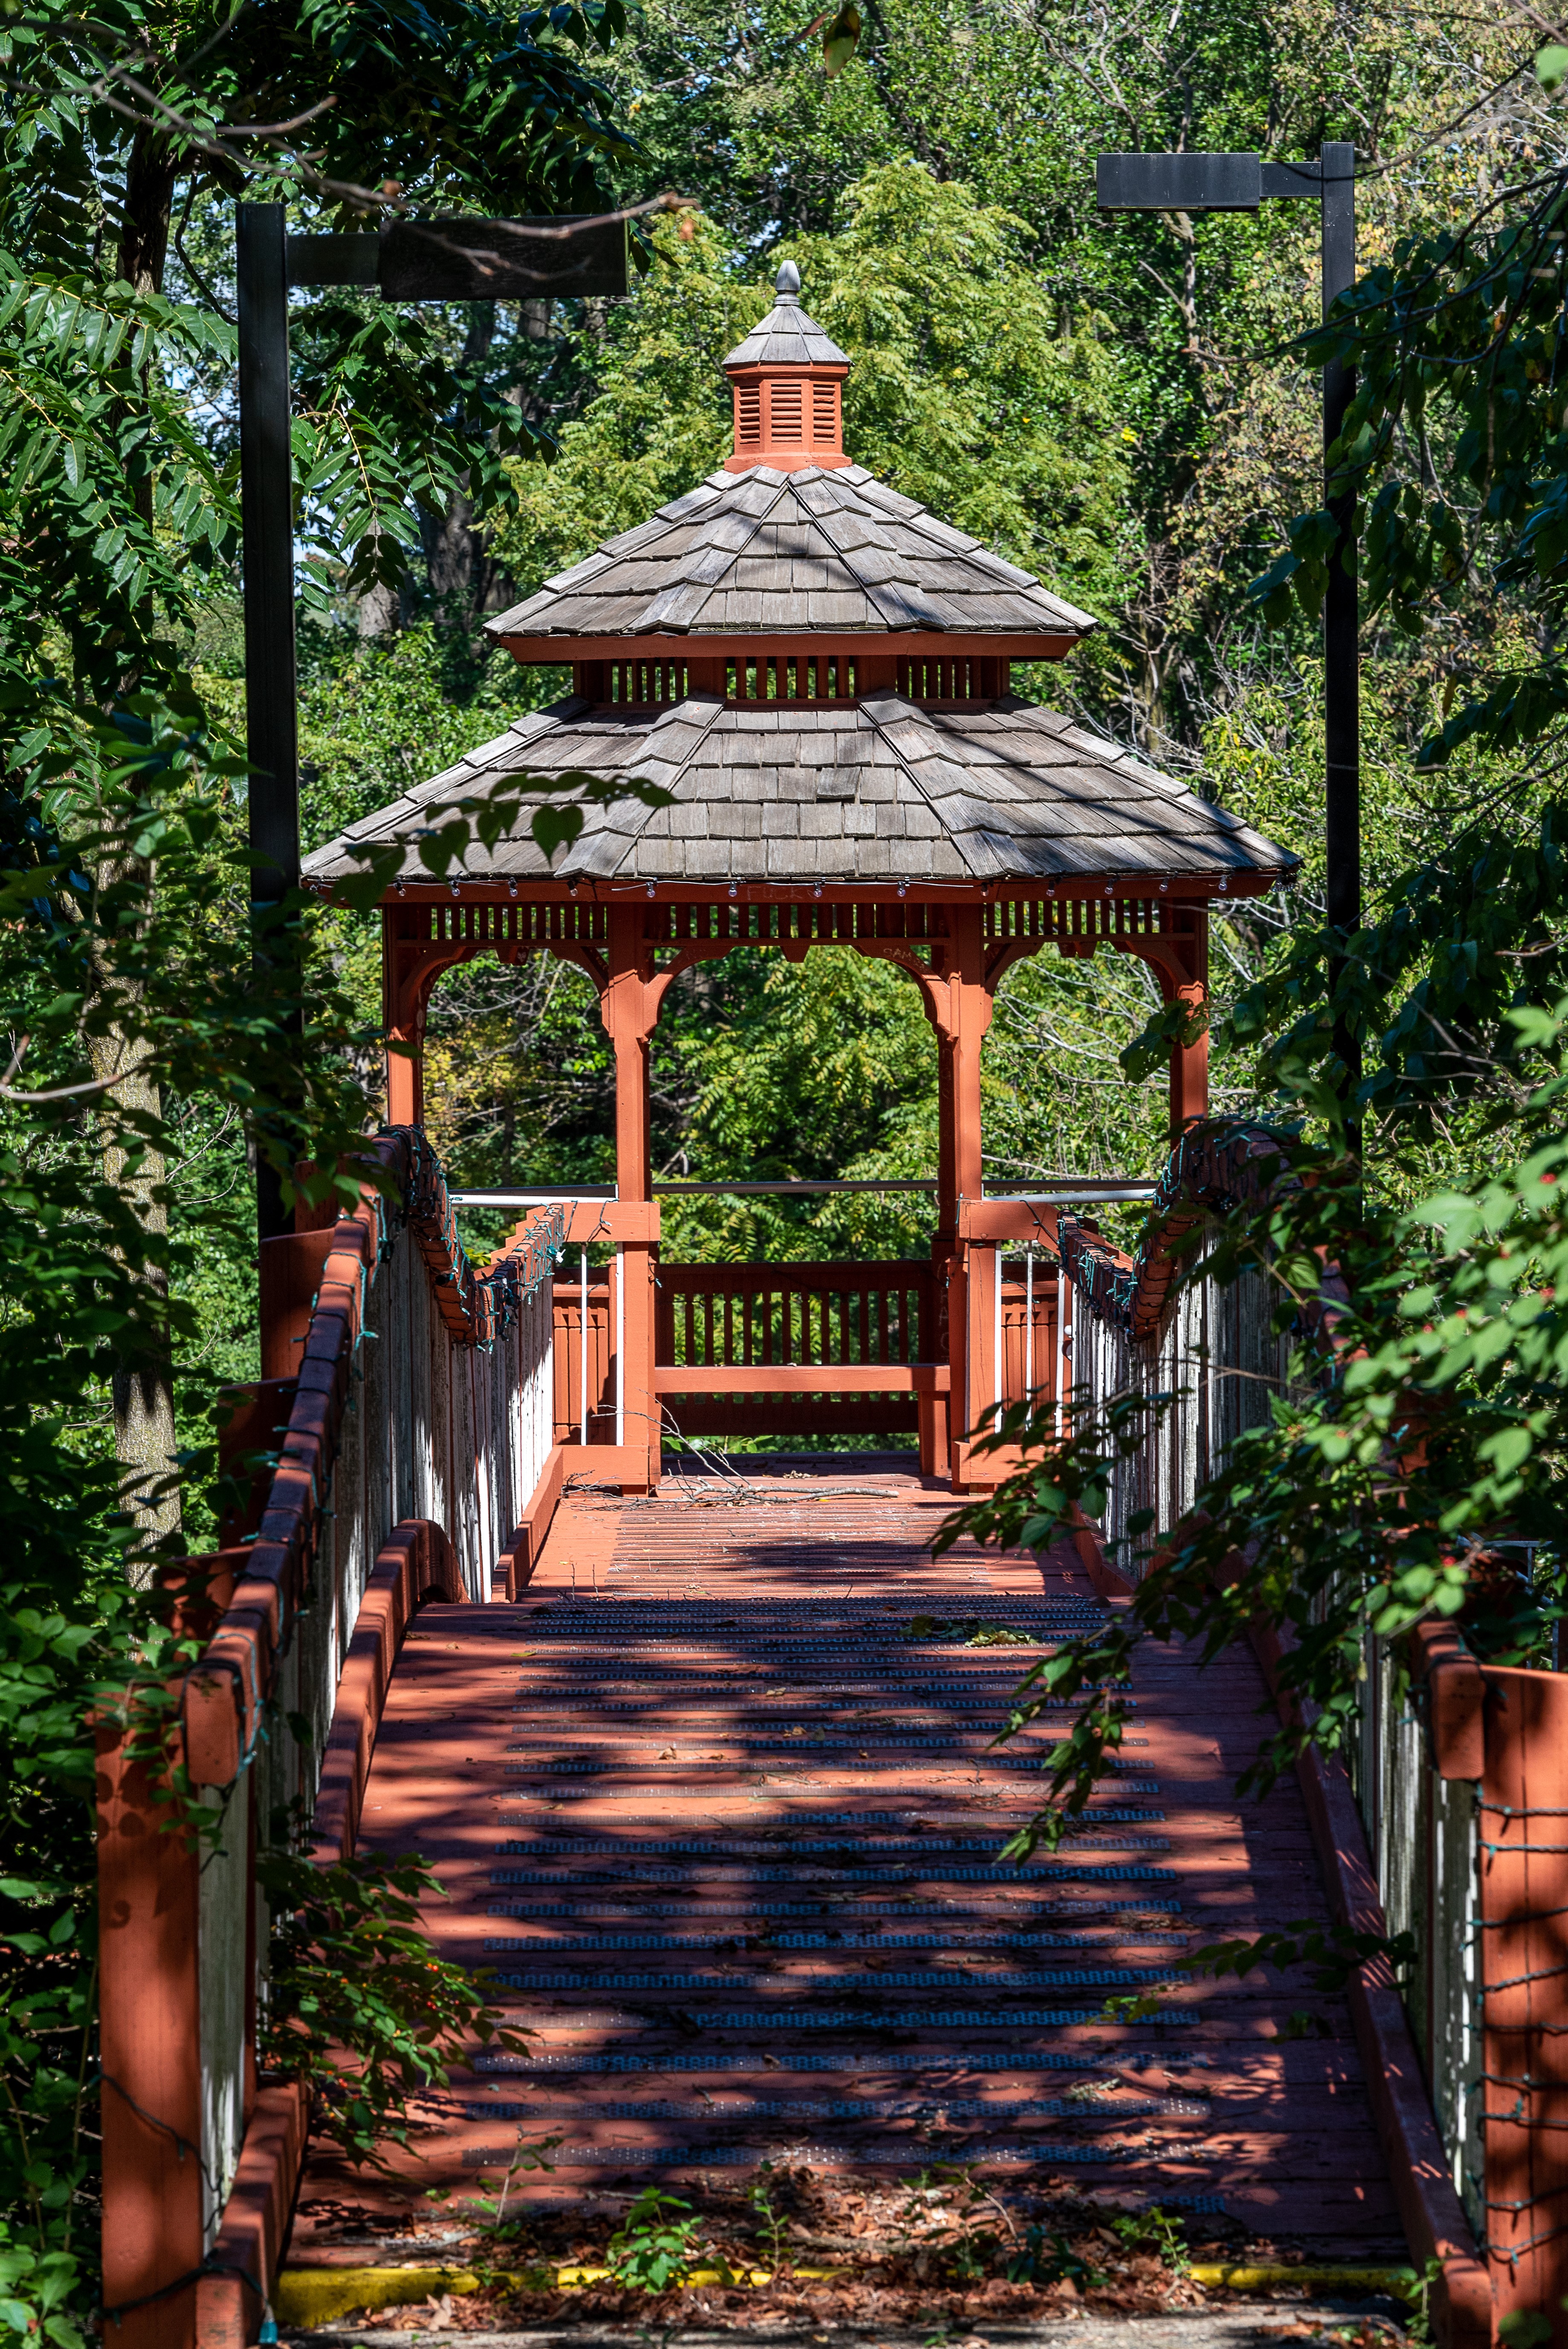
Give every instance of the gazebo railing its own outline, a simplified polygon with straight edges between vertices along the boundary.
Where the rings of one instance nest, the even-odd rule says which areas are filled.
[[[801,1262],[768,1266],[660,1264],[655,1312],[655,1389],[675,1428],[684,1435],[902,1432],[920,1427],[923,1402],[935,1388],[937,1300],[932,1265],[921,1262]]]

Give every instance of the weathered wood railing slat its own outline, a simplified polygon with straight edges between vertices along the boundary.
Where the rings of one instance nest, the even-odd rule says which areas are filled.
[[[388,1133],[367,1145],[387,1178],[329,1229],[272,1241],[263,1367],[290,1365],[236,1421],[276,1446],[277,1461],[247,1541],[181,1569],[185,1584],[204,1579],[219,1619],[183,1683],[172,1756],[213,1821],[210,1850],[183,1833],[169,1775],[136,1758],[126,1733],[107,1723],[98,1733],[103,2067],[117,2085],[103,2102],[105,2301],[120,2349],[196,2349],[256,2338],[266,2283],[280,2253],[305,2127],[299,2092],[257,2083],[256,2023],[264,1991],[267,1921],[253,1874],[253,1851],[280,1808],[315,1805],[318,1859],[351,1854],[362,1786],[388,1676],[407,1624],[425,1597],[488,1600],[495,1568],[549,1475],[553,1454],[551,1269],[560,1247],[561,1210],[531,1215],[480,1276],[462,1254],[440,1170],[418,1130]]]
[[[1568,1675],[1488,1666],[1467,1654],[1460,1629],[1430,1622],[1400,1644],[1367,1640],[1365,1697],[1348,1764],[1309,1749],[1299,1764],[1336,1915],[1360,1930],[1413,1933],[1418,1957],[1401,1997],[1382,1961],[1364,1966],[1351,1982],[1351,2008],[1412,2253],[1440,2270],[1433,2313],[1439,2340],[1485,2340],[1510,2313],[1560,2309],[1568,2288],[1568,2045],[1559,2023],[1561,1995],[1532,2000],[1532,1986],[1562,1982],[1562,1920],[1568,1898]],[[1264,1419],[1292,1375],[1293,1340],[1275,1331],[1269,1277],[1261,1264],[1224,1285],[1204,1271],[1193,1228],[1249,1199],[1265,1206],[1280,1153],[1266,1131],[1214,1129],[1193,1136],[1176,1157],[1136,1261],[1063,1216],[1060,1253],[1073,1292],[1073,1386],[1080,1409],[1124,1392],[1167,1392],[1176,1399],[1114,1484],[1100,1536],[1110,1566],[1136,1581],[1152,1537],[1129,1538],[1131,1513],[1152,1509],[1157,1528],[1177,1528],[1239,1434]],[[1296,1377],[1310,1380],[1328,1371],[1333,1339],[1326,1330],[1296,1340]],[[1278,1634],[1258,1626],[1253,1635],[1266,1671],[1279,1662]]]

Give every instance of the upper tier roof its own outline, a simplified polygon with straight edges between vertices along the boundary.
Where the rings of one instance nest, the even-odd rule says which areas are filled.
[[[548,658],[548,638],[616,637],[894,634],[901,631],[1075,640],[1091,632],[1096,622],[1019,569],[855,465],[781,472],[758,464],[739,474],[721,471],[634,529],[618,535],[514,608],[486,623],[487,632],[526,657]]]
[[[851,361],[799,304],[799,274],[794,264],[785,262],[778,272],[776,305],[722,362],[725,370],[758,367],[817,365],[849,368]]]
[[[619,714],[573,698],[528,719],[304,859],[305,879],[326,882],[354,874],[353,846],[407,842],[400,870],[408,880],[428,881],[415,843],[440,804],[499,790],[517,772],[639,777],[669,789],[674,803],[655,811],[631,800],[589,813],[584,833],[552,870],[522,822],[490,853],[475,842],[464,869],[468,878],[591,879],[624,884],[982,882],[1123,879],[1146,895],[1152,881],[1266,880],[1291,869],[1295,858],[1137,756],[1054,712],[1006,697],[961,709],[926,709],[888,692],[836,709],[780,704],[741,709],[703,693],[665,709]]]

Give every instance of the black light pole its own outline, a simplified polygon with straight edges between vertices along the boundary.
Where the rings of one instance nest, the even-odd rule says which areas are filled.
[[[460,216],[400,221],[376,234],[288,235],[282,204],[241,203],[237,208],[236,256],[248,791],[253,905],[261,916],[300,885],[299,789],[287,295],[293,286],[360,286],[395,301],[455,301],[624,295],[628,285],[626,222],[613,216],[489,220]],[[260,1240],[284,1237],[292,1230],[277,1172],[263,1162],[258,1167],[257,1214]],[[255,968],[274,973],[288,947],[275,938],[255,948]]]
[[[1309,197],[1321,202],[1323,314],[1356,283],[1355,147],[1347,143],[1324,143],[1318,163],[1267,163],[1256,153],[1107,154],[1097,159],[1097,202],[1102,211],[1177,212],[1256,211],[1262,201]],[[1338,488],[1326,459],[1354,393],[1354,372],[1333,360],[1325,369],[1323,388],[1326,503],[1338,528],[1324,606],[1325,705],[1325,804],[1327,916],[1330,926],[1345,942],[1359,926],[1361,915],[1359,779],[1358,608],[1353,494]],[[1346,1099],[1351,1101],[1361,1074],[1360,1048],[1343,1020],[1336,1020],[1334,1046],[1346,1071]],[[1330,962],[1331,988],[1343,968],[1342,955]]]
[[[283,205],[242,203],[237,207],[236,257],[247,758],[251,770],[247,797],[252,903],[257,916],[280,904],[299,884],[297,705],[285,222]],[[292,1230],[277,1170],[262,1157],[257,1167],[258,1233],[263,1241]],[[258,978],[275,970],[280,942],[274,936],[253,948]],[[298,1033],[298,1013],[288,1023]]]

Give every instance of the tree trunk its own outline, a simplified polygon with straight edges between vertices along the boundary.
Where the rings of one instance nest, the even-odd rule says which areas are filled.
[[[155,132],[139,129],[134,138],[127,169],[124,206],[119,248],[119,274],[140,294],[162,293],[172,215],[176,167],[166,140]]]
[[[119,1359],[112,1379],[112,1407],[123,1504],[135,1523],[142,1553],[165,1541],[181,1549],[181,1502],[175,1477],[176,1454],[172,1354],[166,1327],[147,1346]],[[177,168],[165,140],[143,129],[136,133],[128,165],[119,252],[119,274],[141,294],[163,292]],[[160,1235],[167,1230],[167,1212],[154,1196],[166,1180],[166,1163],[161,1152],[144,1152],[131,1177],[115,1110],[107,1105],[102,1119],[104,1179],[125,1201],[148,1232]],[[118,1027],[89,1045],[95,1077],[103,1079],[129,1066],[133,1073],[115,1088],[119,1105],[161,1122],[161,1088],[146,1068],[150,1048],[128,1039]],[[157,1308],[168,1299],[167,1275],[160,1268],[140,1276]],[[135,502],[150,525],[153,510],[150,473],[135,483]],[[152,1560],[145,1557],[132,1568],[132,1578],[142,1585],[151,1580]],[[100,888],[118,877],[111,867],[99,875]]]
[[[138,1527],[138,1548],[145,1554],[166,1541],[181,1549],[181,1503],[175,1478],[177,1452],[171,1350],[166,1329],[134,1351],[121,1354],[112,1378],[112,1400],[117,1458],[121,1467],[121,1502]],[[161,1236],[168,1228],[166,1208],[156,1195],[166,1180],[166,1162],[160,1150],[143,1151],[132,1174],[127,1172],[129,1157],[116,1112],[107,1109],[102,1121],[104,1181],[120,1195],[148,1233]],[[161,1122],[161,1089],[146,1066],[150,1052],[145,1043],[129,1042],[118,1029],[89,1042],[95,1077],[102,1080],[129,1066],[132,1073],[114,1088],[119,1106]],[[168,1298],[167,1278],[161,1268],[143,1271],[140,1279],[159,1306]],[[143,1586],[152,1579],[152,1560],[144,1555],[132,1568],[132,1579]]]
[[[494,591],[500,575],[499,567],[487,556],[481,533],[475,528],[465,473],[454,488],[443,515],[420,509],[421,534],[430,592],[439,619],[448,626],[471,627],[479,614],[495,606]],[[496,306],[490,302],[472,305],[462,356],[464,365],[480,365],[489,355],[496,333]],[[548,334],[549,302],[525,301],[521,305],[525,330],[538,340]]]

